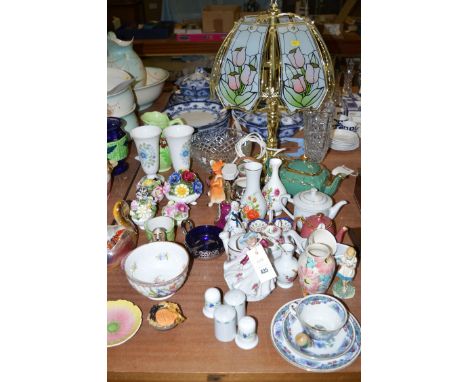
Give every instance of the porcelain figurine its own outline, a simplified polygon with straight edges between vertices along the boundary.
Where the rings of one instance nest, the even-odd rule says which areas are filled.
[[[121,69],[126,71],[132,75],[135,79],[135,83],[134,87],[138,88],[146,85],[146,71],[142,61],[135,51],[133,49],[133,39],[129,41],[119,40],[114,32],[110,31],[107,36],[107,65],[110,67]]]
[[[295,219],[300,219],[302,222],[302,228],[300,231],[300,235],[305,238],[308,238],[312,232],[316,230],[321,225],[332,234],[334,235],[337,242],[341,243],[343,240],[345,234],[348,230],[348,228],[344,226],[336,233],[334,221],[322,213],[318,213],[317,215],[313,215],[305,219],[301,217]]]
[[[298,262],[298,272],[300,285],[304,296],[311,294],[321,293],[325,293],[329,286],[332,280],[336,265],[335,260],[330,249],[327,245],[319,243],[312,243],[300,256]]]
[[[198,178],[196,174],[188,170],[180,170],[173,173],[169,176],[168,181],[169,187],[165,190],[169,190],[165,195],[168,199],[173,201],[186,203],[187,204],[196,204],[195,201],[199,198],[203,191],[203,186],[201,182]]]
[[[323,165],[305,160],[297,159],[295,160],[289,161],[281,167],[279,174],[280,178],[289,194],[294,195],[304,191],[310,190],[311,187],[315,187],[320,191],[330,196],[334,195],[342,181],[347,176],[340,173],[333,177]]]
[[[267,207],[265,199],[260,189],[260,178],[262,170],[262,164],[254,161],[245,163],[245,168],[247,180],[246,189],[242,196],[240,204],[241,204],[242,217],[245,222],[259,218],[264,218],[267,211]]]
[[[297,276],[298,272],[298,260],[294,257],[295,247],[293,244],[286,243],[281,246],[282,251],[280,256],[274,260],[274,266],[278,276],[277,279],[277,286],[286,289],[292,287],[294,281]]]
[[[338,269],[337,276],[338,280],[334,283],[332,291],[335,296],[342,299],[349,299],[354,297],[355,293],[355,288],[352,284],[352,281],[355,275],[356,271],[357,262],[356,251],[353,247],[349,247],[346,251],[343,256],[337,259],[338,264],[339,268]]]
[[[227,221],[227,217],[232,208],[230,203],[225,200],[218,205],[218,212],[217,217],[214,223],[218,228],[224,229],[225,226]]]
[[[282,163],[282,160],[278,158],[271,158],[268,165],[271,170],[271,174],[268,181],[262,189],[262,193],[266,200],[268,210],[274,212],[274,215],[277,216],[283,212],[283,208],[286,204],[286,199],[281,199],[286,193],[286,189],[281,181],[279,177],[279,169]]]
[[[232,234],[244,233],[245,231],[242,221],[239,202],[235,201],[232,201],[230,207],[231,205],[230,211],[226,217],[226,223],[224,227],[223,231],[227,232],[231,235]]]
[[[247,301],[259,301],[268,296],[275,287],[276,278],[270,280],[266,282],[260,283],[257,275],[248,257],[247,252],[255,246],[261,239],[258,233],[248,232],[242,235],[241,236],[238,241],[241,250],[234,258],[234,254],[230,249],[230,256],[231,260],[226,261],[223,266],[224,270],[224,277],[227,284],[230,289],[238,289],[244,292],[247,297]]]
[[[213,172],[213,176],[210,180],[210,189],[208,195],[210,198],[208,205],[211,208],[214,203],[219,204],[226,199],[224,188],[224,180],[222,174],[222,169],[225,163],[221,160],[217,161],[211,160],[210,163]]]
[[[347,204],[347,201],[343,200],[333,205],[333,201],[331,197],[320,191],[317,188],[313,187],[311,189],[298,193],[292,199],[289,195],[281,196],[282,200],[285,201],[286,199],[294,205],[294,213],[293,215],[287,210],[285,206],[282,207],[285,213],[294,220],[298,218],[305,218],[319,213],[323,214],[333,220],[343,205]],[[298,222],[298,227],[302,229],[302,222]]]

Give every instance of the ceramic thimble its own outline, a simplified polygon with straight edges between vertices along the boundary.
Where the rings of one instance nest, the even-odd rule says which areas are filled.
[[[238,347],[242,349],[247,350],[251,349],[257,346],[258,342],[258,337],[256,333],[256,322],[252,317],[248,316],[244,316],[239,320],[238,325],[238,329],[237,334],[235,338],[235,341]]]
[[[208,318],[213,319],[214,315],[214,311],[217,306],[221,304],[221,295],[220,291],[216,288],[208,288],[205,292],[204,296],[205,302],[205,304],[203,308],[203,314]]]
[[[246,308],[246,297],[245,293],[238,289],[234,289],[227,292],[224,297],[224,304],[229,305],[235,308],[237,317],[237,324],[241,318],[245,316]]]
[[[214,314],[214,318],[215,334],[216,339],[222,342],[229,342],[233,340],[236,336],[236,310],[232,306],[226,305],[221,304],[215,308]]]

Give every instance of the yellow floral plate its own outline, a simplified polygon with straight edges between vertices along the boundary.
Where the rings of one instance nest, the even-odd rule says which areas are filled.
[[[107,301],[107,347],[112,347],[120,345],[132,338],[141,326],[142,320],[142,313],[139,307],[127,300],[114,300],[112,301]]]

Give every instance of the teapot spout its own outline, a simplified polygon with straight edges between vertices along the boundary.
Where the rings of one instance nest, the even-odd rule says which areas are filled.
[[[328,216],[330,219],[334,219],[341,208],[343,206],[349,203],[343,199],[342,201],[338,202],[333,206],[329,209]]]
[[[348,230],[349,229],[345,226],[343,226],[337,233],[335,236],[337,243],[342,243],[343,240],[345,235]]]
[[[340,173],[328,179],[323,188],[321,191],[330,196],[333,196],[336,192],[338,188],[342,181],[346,176],[345,174]]]

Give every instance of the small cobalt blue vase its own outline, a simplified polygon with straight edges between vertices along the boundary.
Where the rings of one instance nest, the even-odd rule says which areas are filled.
[[[117,161],[117,166],[113,170],[112,175],[118,175],[124,172],[128,169],[128,164],[126,161],[128,154],[128,138],[126,132],[121,128],[122,124],[122,120],[120,118],[112,117],[107,117],[107,159],[113,161]]]

